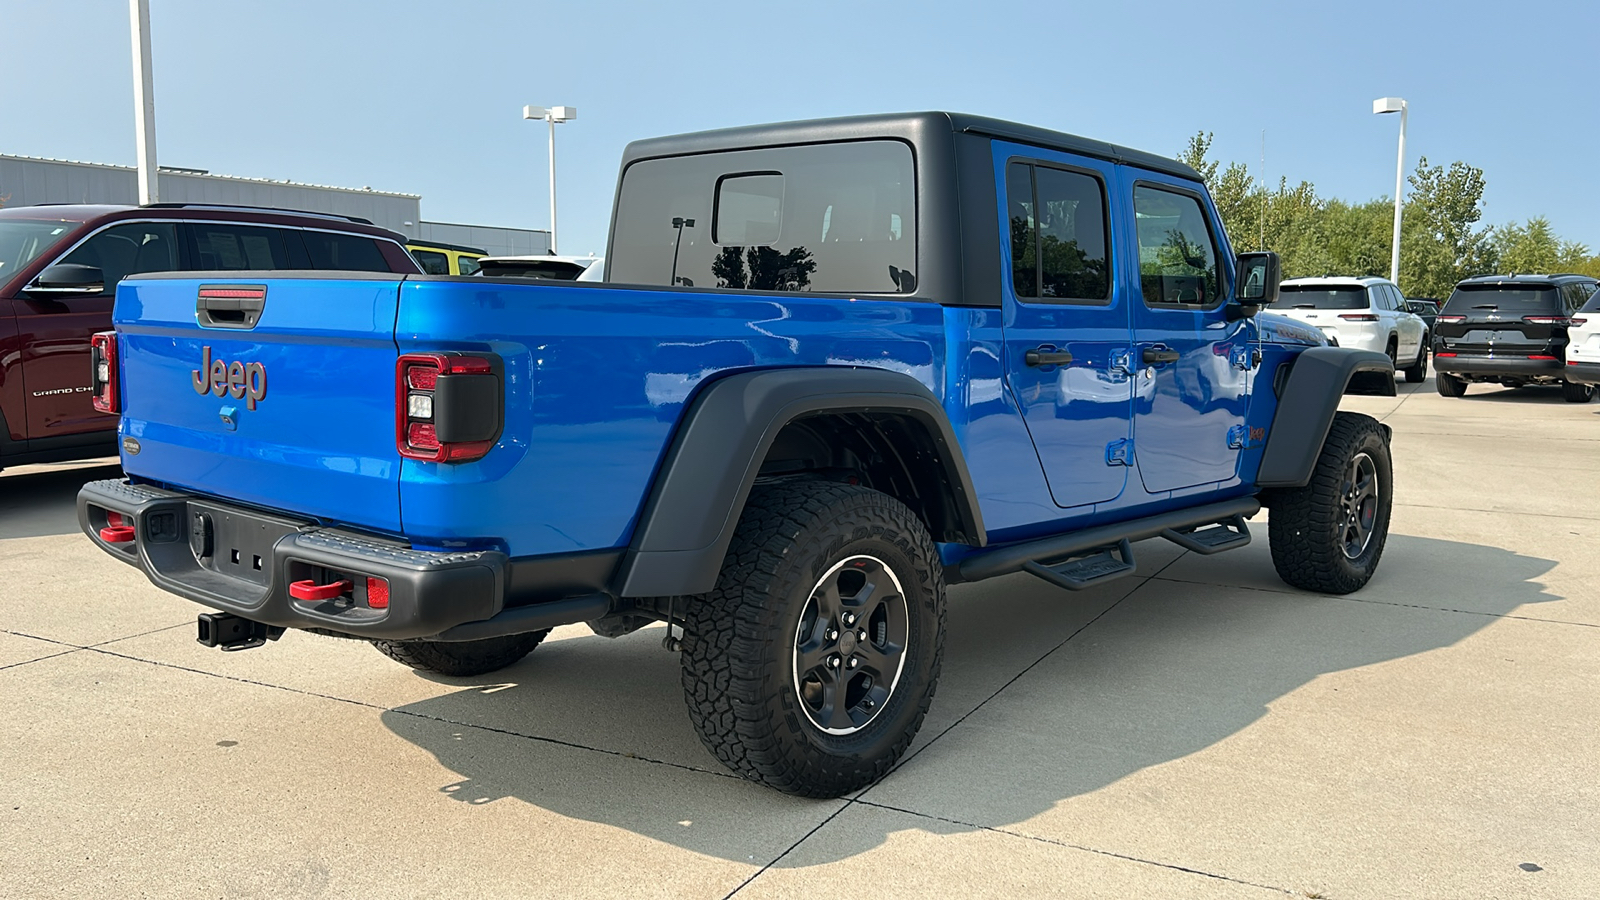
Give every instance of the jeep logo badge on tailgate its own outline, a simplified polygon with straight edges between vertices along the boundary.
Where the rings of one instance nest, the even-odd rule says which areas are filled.
[[[239,361],[229,363],[219,359],[213,360],[211,346],[203,346],[202,367],[191,372],[192,386],[199,395],[210,393],[218,397],[229,395],[236,399],[247,398],[247,408],[253,410],[266,395],[267,379],[264,365],[256,362],[246,364]]]

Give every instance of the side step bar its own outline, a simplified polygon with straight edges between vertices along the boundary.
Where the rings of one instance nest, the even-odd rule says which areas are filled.
[[[950,583],[975,581],[1025,570],[1065,588],[1079,590],[1131,574],[1136,570],[1130,543],[1160,536],[1192,551],[1209,555],[1249,544],[1250,534],[1244,520],[1260,511],[1261,505],[1257,497],[1244,497],[1141,518],[979,551],[946,570]]]

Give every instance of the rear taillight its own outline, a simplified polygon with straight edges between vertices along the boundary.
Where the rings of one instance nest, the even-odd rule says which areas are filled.
[[[1462,315],[1440,315],[1436,317],[1436,324],[1459,324],[1466,322],[1466,316]]]
[[[1340,314],[1338,317],[1343,320],[1362,322],[1376,322],[1379,320],[1377,315],[1373,314]]]
[[[1582,326],[1586,324],[1588,320],[1586,317],[1579,317],[1576,316],[1568,318],[1568,324],[1575,327],[1578,326]]]
[[[396,446],[403,457],[436,462],[466,462],[484,457],[499,437],[503,412],[503,394],[497,357],[438,353],[420,353],[402,355],[397,364],[396,411]]]
[[[1557,360],[1557,357],[1553,355],[1543,354],[1531,354],[1526,357],[1530,360],[1545,361],[1553,361]]]
[[[1456,357],[1458,353],[1452,352],[1437,352],[1433,355],[1437,358]]]
[[[118,378],[117,342],[116,332],[101,332],[93,335],[91,339],[91,384],[93,391],[92,405],[99,412],[113,414],[120,413],[120,402]]]
[[[1556,326],[1565,326],[1571,324],[1571,319],[1565,316],[1523,316],[1522,321],[1526,323],[1532,324]]]

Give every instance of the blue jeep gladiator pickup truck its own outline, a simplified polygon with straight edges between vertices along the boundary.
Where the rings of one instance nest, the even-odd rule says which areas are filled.
[[[353,273],[171,273],[127,279],[116,295],[115,330],[95,338],[95,401],[118,414],[125,479],[88,484],[78,498],[79,521],[90,538],[163,588],[216,610],[200,616],[200,641],[229,650],[258,646],[292,628],[369,640],[394,660],[432,672],[470,677],[519,661],[555,626],[583,622],[612,637],[664,620],[692,720],[709,749],[740,775],[789,793],[834,797],[869,784],[893,767],[924,719],[940,672],[947,584],[1024,571],[1071,591],[1134,573],[1137,541],[1159,537],[1204,555],[1248,544],[1248,519],[1267,506],[1272,560],[1289,585],[1332,594],[1357,590],[1371,578],[1385,545],[1392,493],[1388,430],[1371,418],[1335,410],[1345,392],[1395,393],[1387,356],[1328,346],[1318,333],[1259,310],[1277,297],[1277,256],[1233,252],[1199,175],[1183,164],[1119,146],[991,119],[931,112],[789,123],[634,142],[622,159],[604,283]]]

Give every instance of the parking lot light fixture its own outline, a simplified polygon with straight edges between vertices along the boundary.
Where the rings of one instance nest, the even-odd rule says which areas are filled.
[[[1373,100],[1373,114],[1384,114],[1398,112],[1400,116],[1400,124],[1396,184],[1394,199],[1395,207],[1391,261],[1390,281],[1398,285],[1400,253],[1403,181],[1404,175],[1406,129],[1408,105],[1402,97],[1385,97]]]
[[[567,106],[545,107],[528,105],[524,107],[524,119],[541,119],[549,123],[550,239],[549,253],[557,253],[557,220],[555,158],[555,124],[573,120],[577,117],[577,108]]]

